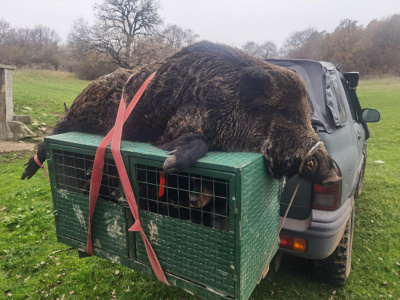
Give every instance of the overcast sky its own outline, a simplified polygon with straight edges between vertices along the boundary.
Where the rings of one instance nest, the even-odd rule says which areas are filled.
[[[331,1],[313,0],[282,0],[278,1],[266,0],[160,0],[161,9],[160,14],[166,24],[176,24],[184,28],[189,28],[200,35],[201,39],[224,43],[240,47],[247,41],[253,41],[260,43],[267,41],[273,41],[280,47],[284,40],[294,31],[313,27],[320,31],[325,30],[331,33],[343,18],[347,18],[359,21],[359,24],[366,25],[373,19],[381,19],[400,12],[400,0],[335,0]],[[93,22],[93,4],[103,2],[100,0],[0,0],[0,18],[9,22],[12,27],[33,27],[39,24],[55,29],[64,41],[74,20],[81,16],[89,21]]]

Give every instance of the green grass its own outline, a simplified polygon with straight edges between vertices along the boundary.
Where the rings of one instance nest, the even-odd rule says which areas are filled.
[[[72,73],[52,71],[47,70],[43,71],[17,71],[14,72],[13,80],[14,114],[19,115],[31,115],[33,120],[33,125],[29,125],[30,129],[39,134],[39,128],[45,127],[41,124],[45,123],[47,127],[54,127],[58,120],[64,113],[64,101],[69,108],[76,96],[88,85],[89,81],[77,80]],[[52,130],[48,129],[48,133]]]
[[[9,153],[0,156],[0,299],[6,298],[9,292],[14,299],[25,299],[29,294],[32,299],[58,299],[65,295],[65,299],[97,299],[109,299],[114,296],[119,299],[191,299],[192,297],[176,288],[168,287],[151,278],[107,261],[95,257],[79,259],[76,250],[55,254],[51,252],[68,247],[56,242],[50,188],[41,171],[28,181],[19,180],[23,163],[28,159],[28,155]],[[256,299],[376,299],[380,297],[396,299],[400,298],[400,153],[398,149],[400,137],[398,121],[400,114],[400,78],[382,78],[384,79],[362,81],[358,91],[362,106],[379,109],[382,117],[379,123],[369,125],[371,136],[368,147],[368,160],[362,196],[356,202],[355,232],[353,246],[352,272],[344,288],[333,288],[315,278],[310,261],[284,256],[278,273],[272,270],[258,286],[252,296]],[[72,75],[65,73],[38,71],[18,71],[14,79],[14,98],[17,113],[32,114],[36,120],[54,126],[58,116],[63,113],[63,101],[70,105],[74,98],[89,82],[75,80]],[[24,106],[32,107],[32,111],[21,110]],[[375,163],[382,159],[383,164]]]

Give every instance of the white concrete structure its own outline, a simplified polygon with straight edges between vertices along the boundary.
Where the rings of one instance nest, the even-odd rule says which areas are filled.
[[[36,135],[24,124],[25,123],[19,122],[25,120],[32,122],[30,116],[14,116],[13,105],[12,73],[16,68],[15,66],[5,65],[0,64],[0,140],[12,140],[16,141],[28,137],[32,137]]]
[[[0,63],[0,140],[8,140],[13,138],[13,135],[9,127],[8,123],[13,121],[13,107],[12,84],[12,73],[15,68],[14,66],[2,65]]]

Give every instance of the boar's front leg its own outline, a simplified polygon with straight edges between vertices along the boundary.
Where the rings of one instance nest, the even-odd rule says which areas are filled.
[[[32,157],[24,164],[27,166],[24,171],[21,177],[22,180],[26,179],[24,178],[30,179],[37,171],[40,168],[38,164],[34,161],[34,157]],[[37,156],[39,160],[42,164],[46,159],[46,155],[45,144],[43,143],[39,143],[41,144],[38,144]]]
[[[162,150],[163,149],[167,150],[170,157],[168,157],[164,163],[163,168],[166,173],[177,172],[187,168],[192,165],[201,157],[208,151],[209,145],[208,141],[202,134],[194,133],[188,133],[162,146]]]

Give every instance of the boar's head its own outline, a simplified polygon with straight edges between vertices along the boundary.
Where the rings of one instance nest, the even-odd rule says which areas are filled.
[[[266,160],[269,171],[275,178],[288,177],[298,174],[304,179],[315,182],[325,187],[341,181],[340,172],[323,145],[318,146],[313,152],[309,153],[310,149],[318,142],[319,138],[312,127],[311,120],[311,108],[308,98],[304,81],[298,74],[290,70],[271,65],[253,67],[249,67],[242,70],[240,85],[241,95],[241,106],[248,112],[255,124],[253,131],[257,133],[251,136],[252,140],[257,141],[261,140],[261,152]],[[304,159],[302,170],[298,170]]]

